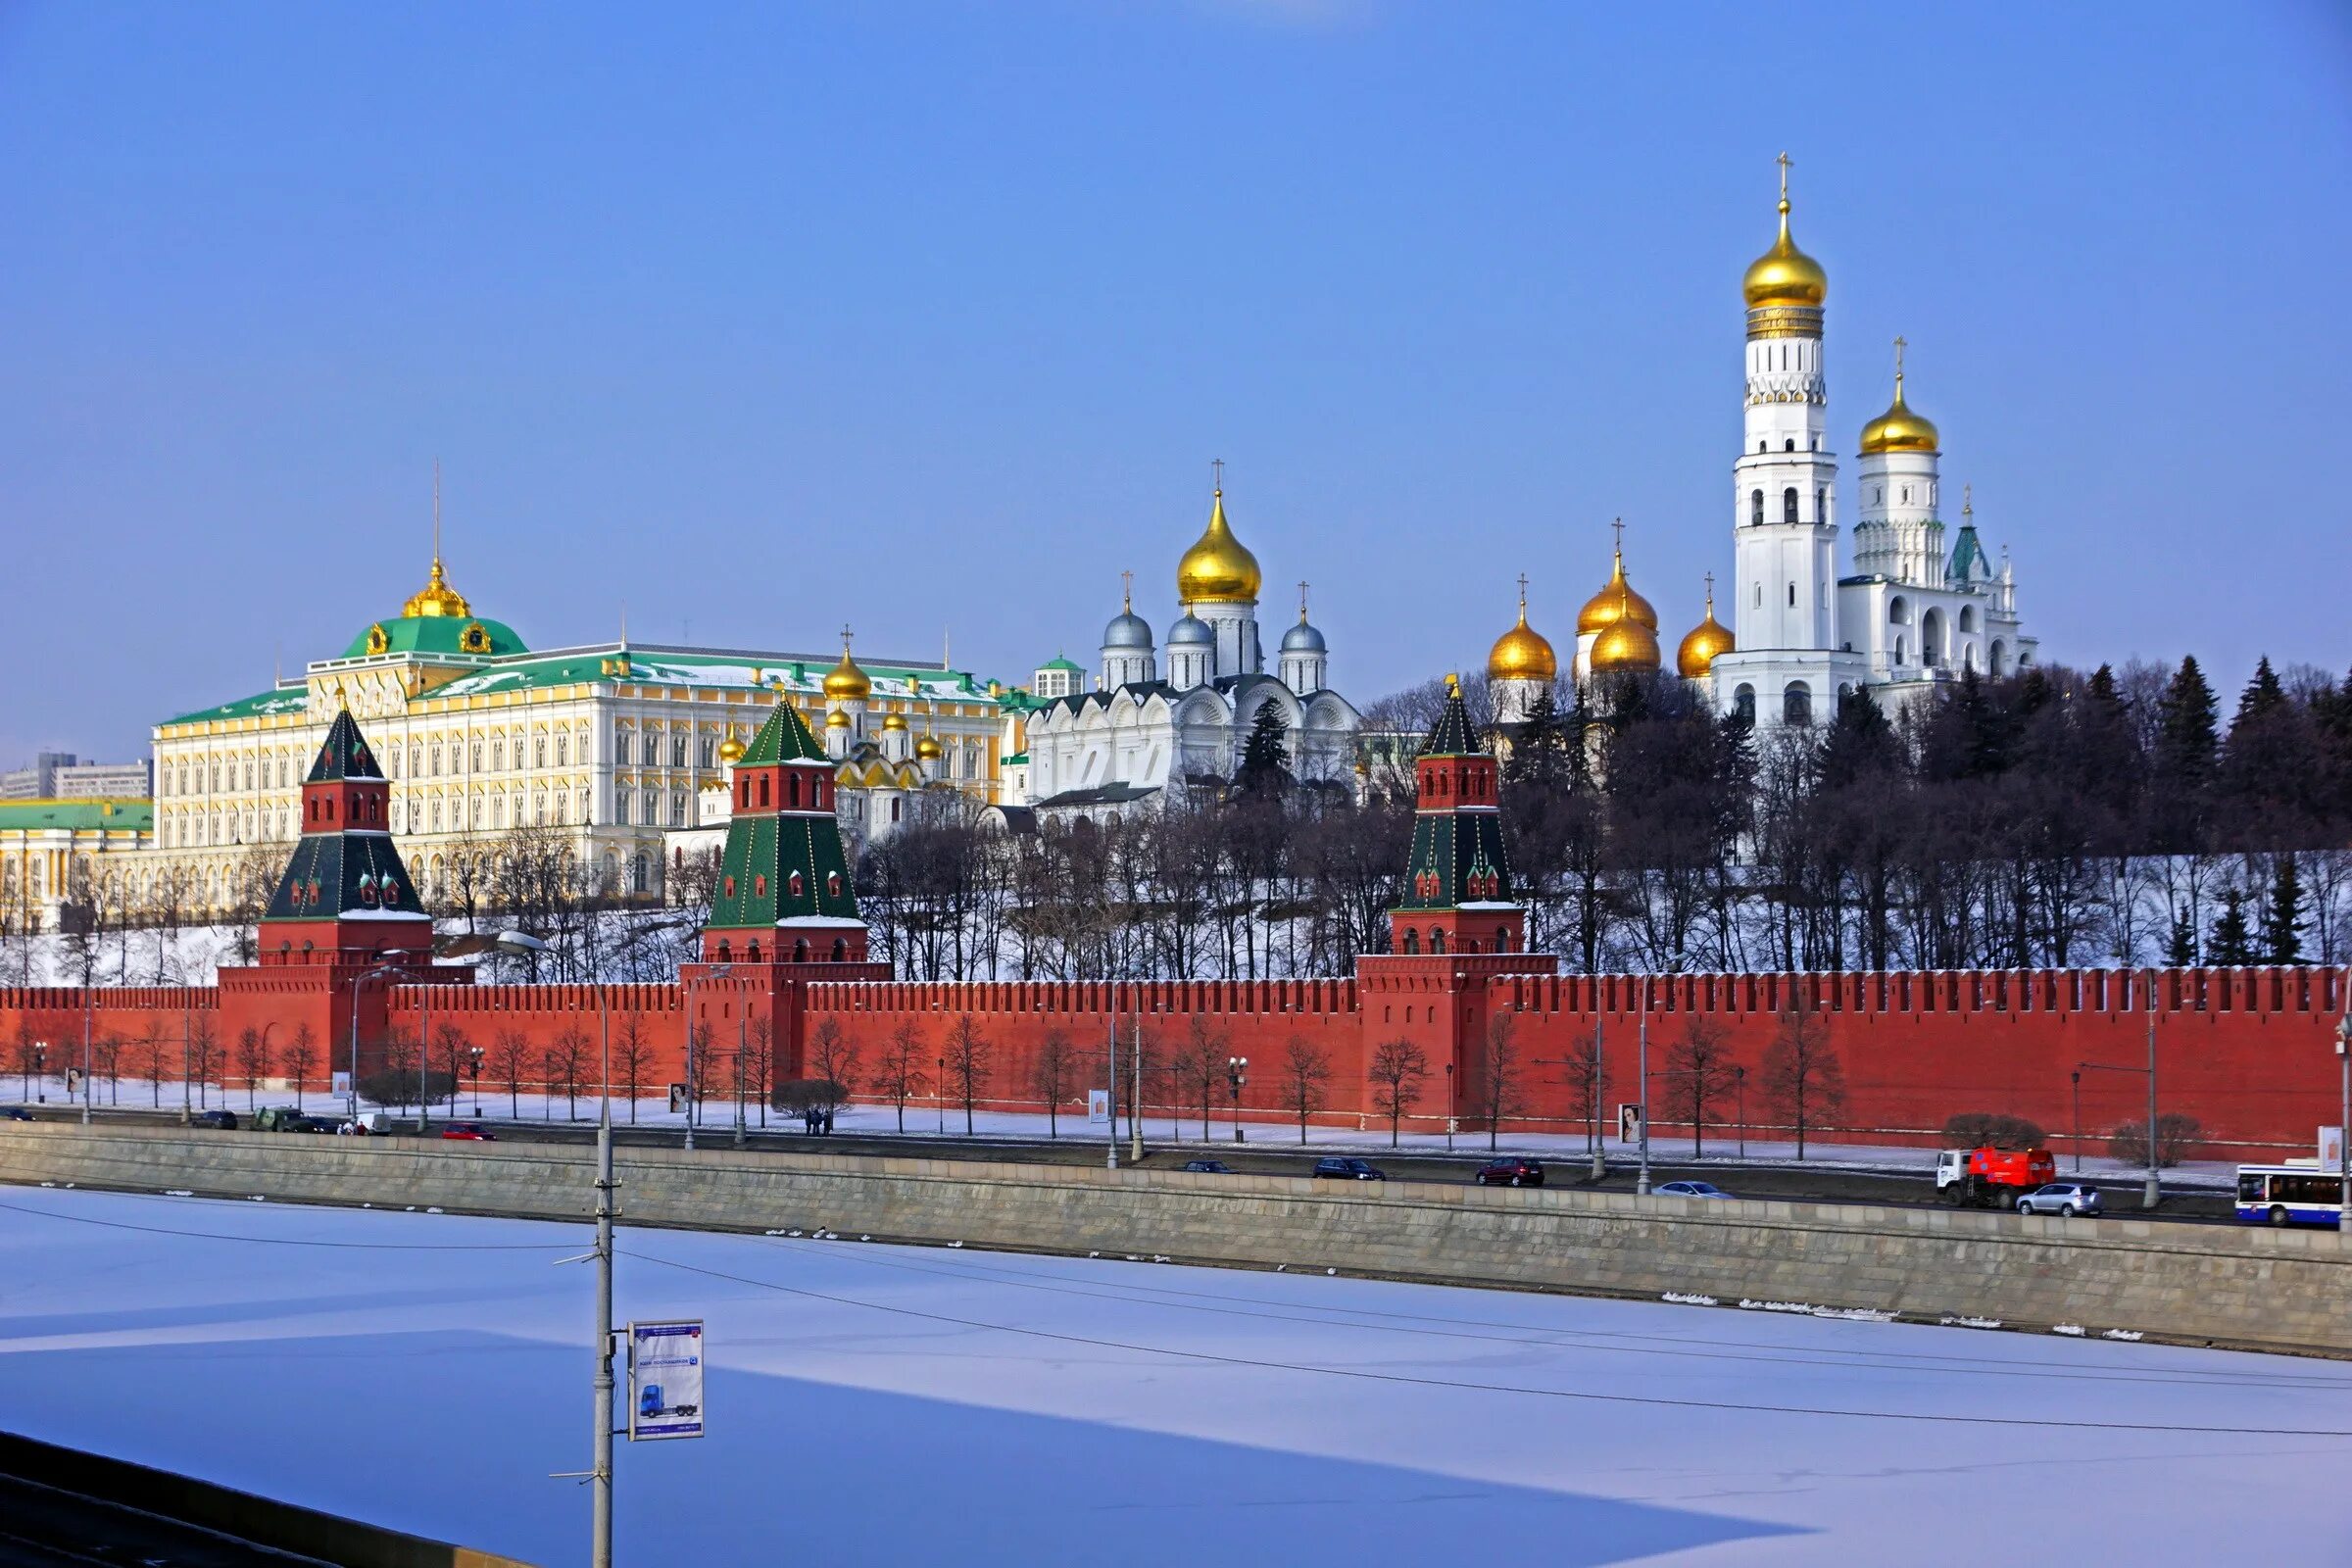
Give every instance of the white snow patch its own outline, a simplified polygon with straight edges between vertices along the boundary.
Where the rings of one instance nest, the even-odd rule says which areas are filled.
[[[2143,1331],[2137,1331],[2118,1329],[2103,1330],[2102,1338],[2113,1341],[2130,1342],[2138,1342],[2144,1338]]]
[[[1714,1306],[1719,1304],[1718,1298],[1712,1296],[1699,1294],[1669,1291],[1663,1294],[1662,1299],[1668,1302],[1688,1305]]]
[[[2081,1325],[2060,1324],[2053,1326],[2051,1332],[2058,1335],[2080,1338],[2085,1336],[2086,1330]]]
[[[1940,1326],[1987,1330],[1997,1330],[2003,1326],[2003,1320],[1974,1315],[1947,1315],[1939,1317]]]

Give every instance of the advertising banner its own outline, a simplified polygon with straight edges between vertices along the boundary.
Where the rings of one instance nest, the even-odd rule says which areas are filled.
[[[1107,1124],[1110,1119],[1110,1093],[1104,1089],[1089,1089],[1088,1094],[1088,1123],[1098,1125]]]
[[[1630,1144],[1640,1143],[1642,1135],[1642,1108],[1639,1102],[1621,1103],[1618,1112],[1618,1138],[1621,1143]]]
[[[704,1392],[705,1370],[704,1323],[700,1320],[629,1323],[628,1434],[630,1441],[699,1438],[705,1435]]]

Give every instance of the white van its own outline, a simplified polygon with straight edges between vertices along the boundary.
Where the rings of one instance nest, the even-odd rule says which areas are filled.
[[[389,1113],[381,1110],[362,1110],[354,1117],[346,1118],[337,1129],[339,1134],[366,1136],[390,1136],[394,1130],[393,1120]]]

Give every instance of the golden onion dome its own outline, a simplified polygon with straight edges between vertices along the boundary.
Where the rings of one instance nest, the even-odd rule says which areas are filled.
[[[1262,571],[1253,554],[1235,537],[1225,516],[1221,487],[1214,490],[1211,517],[1202,535],[1181,557],[1177,580],[1178,598],[1181,603],[1255,603],[1262,583]]]
[[[1747,268],[1741,284],[1745,303],[1750,310],[1777,307],[1821,307],[1826,299],[1827,275],[1820,264],[1793,245],[1789,224],[1785,170],[1783,190],[1779,205],[1780,228],[1774,245]]]
[[[907,727],[907,721],[903,712],[891,712],[883,718],[882,728],[886,731],[905,731]]]
[[[1591,667],[1593,673],[1653,673],[1661,667],[1660,646],[1653,629],[1629,616],[1622,616],[1597,636],[1591,651]]]
[[[1557,677],[1557,657],[1548,641],[1529,626],[1523,587],[1517,622],[1493,645],[1488,665],[1489,680],[1528,680],[1549,683]]]
[[[472,614],[467,601],[448,585],[442,562],[436,551],[431,566],[427,585],[404,603],[403,616],[407,618],[433,617],[466,618]]]
[[[1859,450],[1862,455],[1907,452],[1936,453],[1939,449],[1939,434],[1934,422],[1909,409],[1905,401],[1902,370],[1897,369],[1893,395],[1888,410],[1863,426]]]
[[[836,708],[829,711],[825,722],[828,730],[847,729],[851,727],[852,721],[846,710]]]
[[[1654,633],[1659,623],[1656,612],[1646,599],[1631,588],[1625,573],[1621,547],[1615,557],[1611,578],[1581,610],[1578,619],[1579,637],[1604,631],[1623,617],[1631,618]]]
[[[1678,670],[1683,677],[1695,680],[1710,675],[1713,662],[1721,655],[1735,651],[1736,640],[1732,631],[1717,620],[1713,607],[1710,576],[1703,620],[1684,638],[1678,650]]]
[[[717,748],[717,757],[722,764],[732,765],[740,761],[747,748],[738,735],[734,726],[730,725],[726,735]]]
[[[926,760],[936,760],[944,755],[944,746],[932,735],[927,733],[916,742],[915,754],[918,759]]]
[[[822,687],[825,697],[832,700],[850,700],[862,701],[871,696],[872,681],[851,657],[849,641],[846,636],[841,660],[824,677]]]

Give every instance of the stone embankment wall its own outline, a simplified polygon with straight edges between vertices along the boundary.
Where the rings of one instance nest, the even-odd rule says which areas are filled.
[[[1668,1198],[1396,1182],[1343,1187],[1301,1179],[889,1158],[630,1150],[619,1156],[623,1223],[759,1231],[819,1228],[884,1239],[1366,1274],[1428,1281],[1644,1298],[1671,1292],[1896,1312],[1908,1317],[1969,1316],[2018,1327],[2076,1325],[2172,1340],[2352,1355],[2352,1252],[2335,1235],[2114,1219],[2066,1221],[1979,1211],[1751,1201],[1704,1203]],[[342,1204],[419,1205],[578,1221],[592,1213],[591,1151],[581,1146],[480,1146],[118,1128],[42,1124],[0,1125],[0,1181],[193,1191]]]

